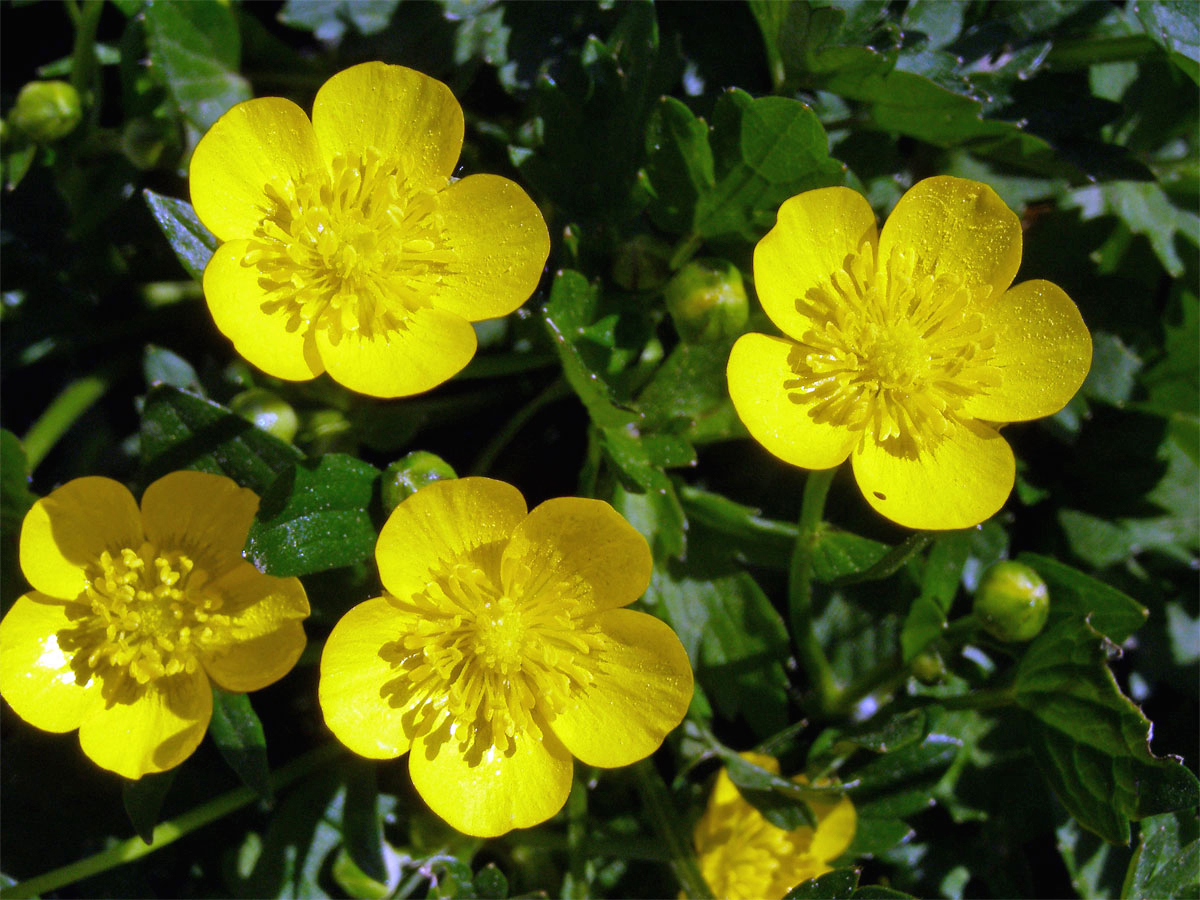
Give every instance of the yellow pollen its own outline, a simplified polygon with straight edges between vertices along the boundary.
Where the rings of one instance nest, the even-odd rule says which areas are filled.
[[[566,585],[539,585],[531,591],[526,577],[501,589],[496,578],[469,563],[458,563],[449,567],[422,592],[406,599],[391,598],[406,620],[403,633],[380,652],[397,674],[383,689],[393,707],[406,709],[401,719],[410,740],[422,735],[435,744],[452,739],[471,764],[480,762],[491,749],[510,756],[521,739],[541,740],[544,728],[574,695],[592,680],[602,641],[598,627],[585,622]]]
[[[164,552],[145,542],[138,548],[122,548],[115,553],[104,551],[96,562],[87,567],[87,586],[80,599],[88,604],[87,611],[72,615],[75,623],[56,634],[58,646],[70,659],[77,684],[85,684],[95,676],[101,679],[103,696],[108,703],[128,702],[147,684],[159,678],[197,671],[199,650],[230,625],[229,616],[221,613],[222,601],[219,595],[205,589],[206,573],[196,569],[191,558],[179,552]]]
[[[406,328],[412,314],[429,304],[429,296],[454,260],[437,208],[434,189],[412,185],[398,162],[385,159],[373,148],[363,155],[336,156],[328,169],[312,173],[300,180],[275,181],[264,186],[268,201],[243,263],[257,269],[260,285],[268,296],[262,303],[265,312],[286,316],[289,331],[314,327],[325,328],[334,344],[348,333],[369,337]]]
[[[931,447],[958,425],[961,408],[970,397],[992,391],[1000,384],[1001,370],[993,364],[995,338],[974,308],[986,298],[987,288],[973,291],[953,276],[918,275],[910,252],[893,251],[886,273],[877,270],[873,249],[866,247],[847,257],[842,268],[796,303],[798,311],[812,322],[788,358],[794,377],[783,382],[790,398],[816,421],[871,433],[892,453],[911,458]]]

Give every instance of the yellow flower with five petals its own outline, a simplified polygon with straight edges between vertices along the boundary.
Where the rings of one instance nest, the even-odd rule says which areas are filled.
[[[1040,279],[1011,286],[1021,260],[1022,232],[1018,218],[987,185],[945,175],[920,181],[903,196],[879,233],[871,207],[858,192],[839,187],[814,190],[792,197],[780,207],[777,224],[757,245],[754,256],[755,285],[764,310],[786,337],[744,334],[733,347],[728,365],[729,390],[736,410],[752,435],[773,454],[794,465],[814,469],[832,468],[849,457],[864,497],[881,514],[909,528],[946,529],[970,527],[993,515],[1006,501],[1016,477],[1013,451],[997,431],[998,424],[1044,417],[1061,409],[1079,388],[1091,364],[1091,338],[1076,306],[1060,287]]]
[[[380,533],[375,557],[386,594],[357,605],[335,625],[322,654],[319,697],[327,724],[341,741],[361,756],[386,760],[409,752],[409,770],[416,789],[435,812],[459,831],[489,837],[545,821],[563,807],[572,783],[573,757],[598,767],[621,767],[650,755],[681,720],[692,697],[693,679],[687,655],[672,629],[649,614],[621,608],[635,601],[649,585],[652,563],[647,541],[604,501],[576,498],[550,499],[529,512],[518,489],[486,477],[435,482],[409,497],[394,510]]]
[[[723,768],[718,776],[706,810],[694,830],[694,843],[702,874],[716,896],[733,900],[777,900],[800,883],[831,871],[830,862],[846,851],[855,835],[858,815],[848,797],[814,793],[808,802],[817,820],[816,829],[806,826],[790,831],[776,827],[742,797]],[[779,772],[778,761],[764,754],[745,752],[742,758],[775,774]],[[803,776],[792,779],[804,784]]]
[[[124,485],[103,477],[74,479],[35,503],[24,519],[20,539],[20,565],[34,590],[18,599],[0,623],[0,693],[22,719],[43,730],[60,733],[78,729],[83,752],[99,765],[131,779],[173,768],[189,756],[202,739],[212,715],[212,683],[235,693],[257,690],[277,681],[291,669],[306,644],[301,622],[310,612],[300,581],[261,574],[240,555],[258,505],[257,495],[222,476],[179,470],[156,481],[145,490],[140,508]]]
[[[385,398],[427,391],[460,371],[474,355],[477,340],[471,322],[508,315],[534,291],[549,251],[548,231],[537,207],[517,184],[492,174],[452,179],[463,140],[464,122],[461,108],[446,85],[411,69],[375,62],[354,66],[330,78],[316,95],[311,121],[298,106],[283,98],[258,98],[238,104],[218,120],[196,146],[189,169],[190,194],[197,216],[222,243],[204,271],[203,290],[216,324],[246,359],[274,377],[304,381],[327,371],[334,380],[355,391]]]

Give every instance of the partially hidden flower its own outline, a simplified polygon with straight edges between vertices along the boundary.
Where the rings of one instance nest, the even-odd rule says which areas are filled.
[[[435,813],[462,832],[487,837],[543,822],[562,808],[572,783],[573,757],[599,768],[623,766],[650,755],[683,717],[693,693],[693,678],[687,655],[672,629],[649,614],[626,609],[648,586],[653,562],[645,539],[605,502],[576,498],[551,499],[528,512],[520,491],[504,482],[474,477],[434,482],[400,503],[381,530],[375,557],[386,594],[353,607],[334,627],[322,654],[319,696],[326,722],[339,739],[362,757],[385,759],[409,753],[409,770],[415,787]]]
[[[460,371],[474,355],[477,340],[471,322],[507,315],[521,305],[536,288],[549,250],[548,232],[539,210],[518,185],[492,174],[453,179],[464,135],[463,111],[445,84],[408,68],[375,62],[354,66],[330,78],[316,94],[311,121],[299,107],[283,98],[258,98],[238,104],[217,121],[194,149],[189,175],[191,201],[200,220],[222,242],[204,271],[203,290],[216,324],[246,359],[274,377],[304,381],[327,371],[334,380],[357,392],[382,397],[409,395],[431,389]]]
[[[1048,416],[1068,403],[1091,367],[1091,338],[1075,305],[1060,287],[1040,279],[1011,286],[1021,260],[1022,232],[1018,218],[987,185],[947,176],[925,179],[906,192],[879,233],[871,207],[859,193],[837,186],[793,196],[780,207],[777,224],[757,245],[754,257],[755,286],[764,309],[785,337],[744,334],[733,347],[728,366],[729,389],[736,410],[752,435],[769,451],[790,464],[812,469],[830,469],[851,456],[854,475],[867,501],[884,516],[913,529],[969,528],[995,513],[1007,499],[1016,477],[1013,451],[997,431],[999,424]]]
[[[778,900],[800,883],[831,871],[830,862],[845,852],[853,839],[857,823],[856,811],[848,797],[814,792],[807,801],[817,820],[816,828],[804,827],[789,831],[776,827],[743,798],[723,768],[718,777],[705,812],[695,828],[694,843],[702,874],[715,896],[735,900]],[[775,774],[779,772],[778,762],[770,756],[747,751],[742,758]],[[805,783],[803,776],[793,781]]]
[[[34,590],[18,599],[0,623],[0,693],[22,719],[43,730],[61,733],[78,729],[83,752],[99,765],[131,779],[172,768],[187,758],[202,740],[212,714],[212,684],[232,692],[254,691],[277,681],[291,669],[306,644],[302,621],[310,610],[299,580],[262,575],[240,555],[259,502],[256,495],[222,476],[182,470],[158,479],[145,490],[140,508],[124,485],[104,477],[74,479],[36,502],[25,517],[20,537],[20,565]]]

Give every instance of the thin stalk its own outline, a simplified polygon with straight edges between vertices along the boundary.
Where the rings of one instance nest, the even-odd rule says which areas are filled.
[[[700,235],[693,232],[684,237],[674,248],[668,264],[671,271],[676,271],[691,259],[703,243],[703,239]]]
[[[510,418],[503,428],[493,436],[478,455],[471,468],[472,474],[478,475],[486,473],[491,467],[499,455],[538,412],[548,405],[571,394],[571,388],[564,379],[559,378],[554,381]]]
[[[76,15],[71,15],[75,30],[72,55],[71,83],[81,97],[91,119],[94,123],[98,117],[99,99],[95,94],[97,62],[95,52],[95,42],[100,18],[104,5],[103,0],[84,0],[80,6],[76,7]]]
[[[148,845],[139,837],[133,837],[99,853],[19,883],[0,892],[3,898],[27,898],[58,889],[133,861],[157,851],[196,830],[258,800],[260,796],[249,787],[243,786],[219,796],[173,819],[155,826],[152,840]],[[341,744],[331,743],[316,748],[283,766],[272,775],[271,784],[276,791],[303,777],[341,754]]]
[[[813,594],[813,554],[823,516],[825,502],[836,468],[810,471],[804,487],[796,541],[794,545],[789,568],[789,610],[793,640],[796,646],[798,660],[816,690],[818,707],[822,712],[833,706],[838,691],[829,662],[815,634],[812,608]]]
[[[1044,61],[1048,67],[1059,70],[1086,68],[1094,64],[1124,61],[1136,61],[1159,52],[1161,48],[1147,35],[1129,35],[1116,37],[1075,39],[1056,42]]]
[[[114,378],[112,367],[73,381],[56,397],[29,430],[22,441],[29,470],[34,470],[78,418],[82,415],[107,392]]]
[[[643,802],[643,807],[648,814],[655,829],[670,855],[670,862],[683,890],[684,895],[693,900],[713,900],[714,896],[703,876],[692,848],[690,837],[682,828],[682,820],[670,797],[667,787],[650,759],[644,759],[632,767],[638,790]]]

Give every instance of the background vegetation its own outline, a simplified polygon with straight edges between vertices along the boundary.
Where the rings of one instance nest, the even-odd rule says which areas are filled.
[[[189,466],[224,472],[266,497],[248,551],[269,572],[303,575],[313,605],[308,650],[294,673],[252,699],[219,696],[211,737],[177,772],[128,784],[92,766],[72,737],[37,733],[3,707],[0,849],[5,886],[107,850],[113,858],[155,834],[155,852],[57,888],[55,896],[592,896],[669,896],[716,767],[736,751],[765,745],[787,771],[832,772],[846,784],[861,817],[857,840],[839,865],[860,867],[859,882],[920,896],[1196,896],[1197,872],[1198,451],[1197,132],[1200,24],[1194,3],[1109,2],[541,3],[303,0],[275,3],[69,0],[3,3],[2,585],[5,610],[25,588],[14,553],[22,515],[35,498],[74,476],[105,474],[140,488],[167,470]],[[834,480],[822,523],[805,523],[801,537],[818,611],[813,628],[844,691],[834,709],[819,709],[794,658],[788,582],[806,473],[781,463],[747,437],[728,403],[723,369],[733,334],[705,343],[682,341],[662,299],[665,278],[695,255],[730,260],[751,284],[751,251],[789,195],[836,183],[862,189],[882,217],[911,183],[936,173],[987,181],[1022,218],[1026,244],[1020,278],[1050,278],[1077,302],[1096,342],[1092,374],[1075,400],[1052,419],[1004,429],[1020,460],[1017,490],[1001,514],[969,532],[912,535],[871,513],[845,470]],[[532,504],[559,495],[608,499],[651,540],[657,572],[642,605],[677,629],[697,670],[697,699],[648,772],[581,770],[566,810],[546,825],[486,842],[454,834],[423,807],[403,764],[357,761],[325,731],[315,697],[321,642],[341,613],[379,590],[370,557],[384,512],[385,467],[415,449],[516,484]],[[328,380],[281,384],[246,366],[212,324],[196,280],[214,244],[187,206],[186,162],[197,139],[229,105],[256,95],[288,96],[307,109],[325,78],[353,63],[374,59],[410,66],[447,82],[467,111],[463,171],[501,173],[525,185],[546,215],[554,245],[543,285],[519,314],[479,326],[481,353],[458,378],[425,396],[388,403],[350,395]],[[1051,584],[1051,624],[1032,644],[1008,644],[941,624],[966,616],[982,570],[1005,556],[1029,563]],[[64,136],[38,111],[17,114],[21,86],[37,79],[69,81],[80,98],[78,124]],[[258,430],[228,406],[252,387],[268,388],[296,411],[299,427],[290,442]],[[734,773],[748,798],[782,822],[800,822],[806,812],[751,769]],[[851,896],[856,877],[843,872],[802,896]],[[752,294],[749,330],[771,331]]]

